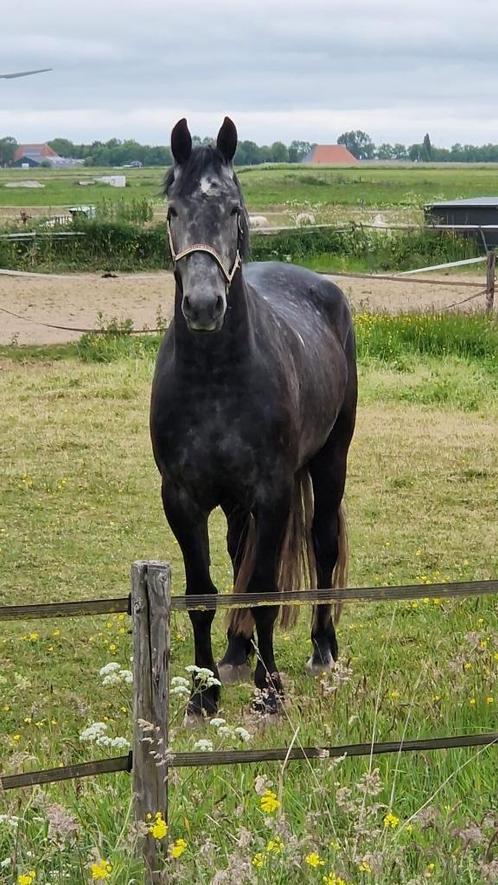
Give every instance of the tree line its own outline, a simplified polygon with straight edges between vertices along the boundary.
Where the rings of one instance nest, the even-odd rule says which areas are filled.
[[[498,162],[498,145],[490,144],[478,146],[458,143],[449,148],[438,148],[432,144],[428,133],[421,142],[410,145],[383,143],[377,146],[368,134],[360,129],[343,133],[337,139],[337,143],[346,145],[353,155],[359,159],[438,162]],[[132,139],[122,141],[114,137],[106,142],[95,141],[90,144],[78,144],[64,138],[55,138],[47,143],[60,157],[83,159],[86,166],[123,166],[137,161],[146,166],[169,166],[172,161],[170,147],[143,145]],[[235,158],[236,165],[256,165],[264,163],[300,163],[308,156],[314,145],[307,141],[293,140],[289,146],[280,141],[260,146],[252,141],[247,140],[239,142]],[[0,139],[0,166],[11,166],[18,144],[15,138],[9,136]],[[194,145],[211,144],[213,139],[193,136]]]

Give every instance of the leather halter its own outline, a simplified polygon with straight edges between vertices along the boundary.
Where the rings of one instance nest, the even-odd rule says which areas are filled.
[[[241,266],[241,258],[239,246],[240,238],[242,231],[239,216],[238,223],[238,227],[239,235],[237,243],[237,252],[231,269],[227,270],[224,265],[222,259],[214,247],[208,244],[202,243],[196,243],[183,249],[179,252],[176,252],[173,242],[169,219],[167,219],[167,228],[170,252],[172,260],[174,265],[183,258],[196,252],[203,252],[211,255],[215,260],[222,272],[228,286],[230,286],[237,269]]]

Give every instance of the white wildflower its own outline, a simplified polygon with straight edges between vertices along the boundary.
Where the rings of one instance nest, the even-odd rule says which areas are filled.
[[[251,735],[245,728],[241,727],[236,727],[234,730],[235,735],[243,742],[247,742],[251,740]]]
[[[118,672],[122,668],[118,662],[110,662],[102,667],[99,672],[99,676],[106,676],[112,673]]]
[[[102,684],[105,688],[106,687],[112,686],[120,684],[121,681],[118,673],[110,673],[104,677]]]
[[[130,750],[130,743],[126,738],[122,737],[116,737],[111,739],[111,743],[110,744],[111,748],[115,749]]]
[[[197,750],[205,752],[209,752],[213,751],[213,744],[211,740],[205,739],[199,739],[194,745],[194,750]]]
[[[177,687],[181,687],[190,690],[190,684],[188,680],[184,677],[180,676],[176,676],[171,679],[171,686],[176,688]]]
[[[0,862],[0,869],[6,869],[11,863],[12,862],[10,857],[6,857],[3,861]]]
[[[87,741],[92,742],[97,741],[98,738],[105,734],[107,727],[106,723],[99,722],[95,722],[82,731],[79,737],[80,741]]]
[[[221,726],[226,725],[226,720],[222,718],[219,717],[211,719],[209,724],[215,727],[215,728],[219,728]]]
[[[186,697],[190,696],[190,688],[180,685],[176,685],[171,688],[170,694],[177,695],[182,697]]]

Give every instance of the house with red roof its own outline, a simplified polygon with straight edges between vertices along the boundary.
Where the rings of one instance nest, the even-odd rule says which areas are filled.
[[[315,145],[304,161],[306,163],[312,165],[345,165],[350,166],[359,164],[360,161],[351,153],[345,145],[339,144],[331,145]]]
[[[41,165],[44,160],[53,161],[59,159],[57,153],[46,143],[44,144],[29,144],[19,145],[15,152],[13,159],[13,165],[18,166],[27,165],[31,167],[36,167]]]

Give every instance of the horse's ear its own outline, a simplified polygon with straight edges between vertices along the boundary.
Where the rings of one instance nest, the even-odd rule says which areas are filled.
[[[237,130],[231,118],[225,117],[217,137],[217,147],[227,163],[231,162],[235,154],[237,146]]]
[[[189,159],[192,149],[192,139],[188,127],[186,118],[182,118],[174,127],[171,134],[171,148],[174,160],[178,164],[184,163]]]

